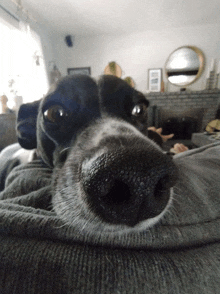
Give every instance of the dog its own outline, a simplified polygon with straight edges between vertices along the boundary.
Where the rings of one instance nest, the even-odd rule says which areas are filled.
[[[143,94],[133,88],[121,79],[111,75],[101,76],[98,81],[86,75],[74,75],[62,78],[48,93],[45,97],[36,102],[23,105],[19,109],[17,127],[18,141],[23,148],[28,149],[36,148],[38,156],[49,166],[53,169],[53,176],[52,180],[53,194],[52,204],[55,211],[64,221],[83,230],[86,226],[87,230],[117,232],[147,228],[159,221],[169,206],[172,200],[172,188],[176,180],[177,169],[171,158],[163,152],[159,145],[146,136],[147,122],[147,108],[149,103]]]

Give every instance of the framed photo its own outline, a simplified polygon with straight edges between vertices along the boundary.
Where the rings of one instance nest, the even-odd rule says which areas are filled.
[[[161,90],[162,74],[162,70],[161,68],[159,69],[149,69],[148,72],[148,88],[150,92],[160,92]]]
[[[67,69],[68,75],[82,74],[87,75],[91,75],[91,67],[82,67],[78,68],[69,68]]]

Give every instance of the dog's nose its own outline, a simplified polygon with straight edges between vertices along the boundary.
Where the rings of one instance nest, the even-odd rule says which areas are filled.
[[[82,181],[84,190],[86,193],[88,204],[94,212],[102,218],[106,222],[114,224],[124,224],[129,226],[133,226],[142,221],[157,216],[164,210],[168,203],[170,198],[170,188],[174,185],[176,178],[177,170],[171,158],[158,150],[138,150],[136,151],[122,148],[111,152],[106,152],[98,156],[94,156],[89,159],[84,161],[82,165]]]

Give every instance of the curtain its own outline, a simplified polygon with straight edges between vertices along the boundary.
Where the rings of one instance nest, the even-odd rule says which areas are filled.
[[[15,108],[15,97],[20,97],[19,102],[22,98],[23,103],[31,102],[39,99],[45,95],[48,90],[48,80],[46,72],[45,62],[43,56],[41,41],[39,35],[30,28],[28,24],[19,22],[19,30],[2,19],[0,19],[0,36],[1,40],[0,49],[0,96],[6,95],[8,99],[8,108]]]

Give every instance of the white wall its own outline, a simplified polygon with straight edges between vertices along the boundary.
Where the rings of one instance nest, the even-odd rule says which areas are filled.
[[[184,45],[192,45],[196,46],[202,50],[205,56],[207,65],[200,79],[188,88],[194,90],[201,90],[205,88],[206,71],[208,66],[211,62],[211,58],[220,59],[220,29],[218,25],[202,25],[204,26],[182,27],[173,29],[156,31],[148,31],[120,36],[98,36],[88,37],[74,36],[74,45],[72,48],[68,48],[64,41],[64,36],[53,36],[52,40],[55,59],[59,68],[63,75],[67,75],[67,68],[76,67],[86,67],[91,66],[92,76],[96,77],[102,74],[108,62],[115,61],[120,65],[123,71],[123,77],[130,76],[134,79],[137,89],[144,92],[147,91],[148,68],[163,68],[170,53],[177,48]],[[179,88],[171,85],[169,85],[168,91],[179,91]]]
[[[53,61],[57,58],[54,56],[53,43],[53,39],[49,31],[45,30],[41,25],[37,25],[39,26],[32,28],[37,32],[40,37],[42,46],[42,50],[44,55],[46,69],[47,71],[48,76],[49,74],[51,61]]]

